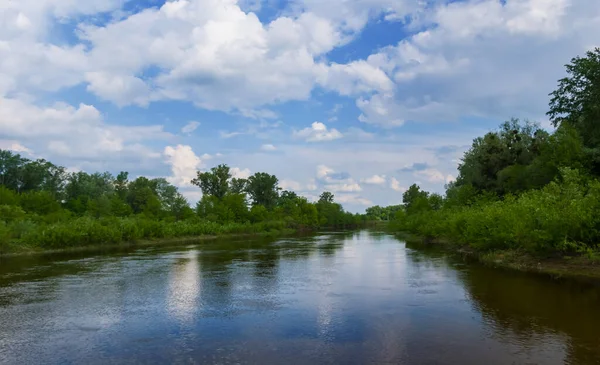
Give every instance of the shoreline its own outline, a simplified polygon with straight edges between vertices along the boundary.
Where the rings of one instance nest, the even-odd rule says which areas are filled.
[[[67,253],[80,253],[107,250],[113,250],[125,248],[140,247],[146,247],[200,241],[209,241],[224,238],[247,237],[277,237],[308,232],[303,230],[287,229],[278,231],[251,233],[230,233],[218,235],[211,235],[189,236],[155,239],[148,239],[115,243],[111,243],[96,245],[86,245],[75,247],[44,249],[39,247],[23,246],[16,248],[12,251],[3,253],[0,252],[0,259],[28,256]]]
[[[394,235],[406,241],[430,247],[436,247],[446,253],[473,260],[487,267],[531,273],[550,277],[554,279],[572,279],[600,284],[600,259],[591,259],[583,255],[541,256],[536,256],[519,249],[513,249],[484,252],[478,251],[466,245],[457,245],[441,238],[428,239],[404,232],[393,232]]]

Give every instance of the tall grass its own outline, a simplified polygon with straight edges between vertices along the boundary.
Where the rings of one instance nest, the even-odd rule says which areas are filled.
[[[16,221],[9,224],[0,224],[0,244],[6,249],[9,244],[16,247],[20,244],[48,249],[61,248],[70,248],[91,245],[97,245],[112,244],[142,240],[229,234],[275,232],[282,230],[286,228],[285,222],[275,221],[267,221],[254,224],[246,223],[229,223],[223,224],[195,219],[174,222],[162,221],[140,217],[119,218],[115,217],[97,219],[88,217],[82,217],[75,219],[49,224],[26,221]]]

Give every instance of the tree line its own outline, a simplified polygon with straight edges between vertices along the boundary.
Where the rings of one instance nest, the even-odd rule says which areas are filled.
[[[121,172],[115,176],[110,173],[69,172],[64,168],[43,159],[31,160],[7,150],[0,150],[0,249],[6,250],[25,247],[61,247],[122,242],[146,239],[226,233],[249,233],[312,229],[319,227],[350,228],[365,223],[366,216],[347,212],[336,202],[331,192],[323,192],[317,202],[312,202],[294,192],[280,189],[277,177],[260,171],[246,179],[234,178],[228,166],[223,163],[205,172],[199,171],[191,183],[201,189],[202,197],[195,207],[191,206],[178,189],[164,178],[151,179],[141,176],[130,180],[128,172]]]
[[[522,249],[532,252],[583,252],[594,256],[600,236],[600,50],[596,48],[582,57],[574,57],[566,67],[567,76],[559,80],[557,89],[550,94],[548,116],[555,129],[551,134],[537,124],[513,119],[502,124],[500,128],[475,139],[458,166],[458,178],[447,186],[444,196],[424,191],[414,183],[403,195],[403,207],[395,213],[392,227],[430,237],[446,238],[453,242],[484,250],[509,249]]]

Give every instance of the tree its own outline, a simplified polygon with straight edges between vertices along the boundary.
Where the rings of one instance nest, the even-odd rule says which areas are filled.
[[[595,173],[600,175],[600,47],[586,53],[586,57],[576,57],[572,59],[570,64],[565,65],[568,76],[558,81],[558,88],[551,93],[550,109],[547,114],[555,127],[567,125],[574,127],[582,137],[584,146],[588,148],[588,153],[591,158],[592,165]]]
[[[95,207],[87,204],[91,200],[106,197],[112,196],[114,191],[113,178],[111,174],[107,172],[103,173],[97,173],[89,174],[85,172],[76,172],[68,175],[64,194],[66,202],[66,207],[71,211],[79,215],[83,215],[89,207]]]
[[[0,184],[10,189],[20,192],[20,181],[21,169],[24,164],[29,160],[22,158],[19,154],[15,154],[10,151],[6,150],[0,150]]]
[[[230,182],[229,187],[229,191],[234,194],[245,194],[247,187],[248,181],[247,179],[237,178],[232,178]]]
[[[508,193],[513,193],[527,189],[527,180],[523,168],[529,165],[540,155],[541,147],[548,139],[549,135],[537,125],[529,122],[521,123],[516,119],[503,123],[498,131],[488,133],[483,137],[476,138],[473,142],[472,147],[465,153],[461,163],[458,168],[459,172],[455,186],[472,185],[478,192],[489,191],[501,195]]]
[[[407,212],[416,210],[415,208],[422,206],[423,201],[427,202],[428,196],[428,192],[422,191],[420,187],[416,184],[412,184],[403,194],[403,202]]]
[[[117,194],[122,200],[126,199],[128,184],[128,172],[121,171],[117,176],[114,181],[114,187]]]
[[[229,180],[232,176],[230,172],[230,168],[226,164],[222,164],[214,167],[208,172],[197,172],[197,177],[192,180],[191,183],[201,188],[203,195],[209,195],[214,196],[218,199],[222,199],[229,191]]]
[[[144,212],[150,215],[156,213],[157,209],[160,209],[161,203],[155,191],[156,187],[155,183],[145,177],[139,177],[129,183],[126,200],[132,209],[134,213],[138,214]]]
[[[576,57],[572,59],[570,64],[565,65],[568,76],[558,81],[558,88],[551,93],[550,109],[547,114],[555,127],[564,124],[568,124],[576,127],[585,140],[583,141],[597,145],[600,140],[600,48],[596,48],[592,51],[588,51],[585,57]]]
[[[319,202],[324,203],[333,203],[334,201],[334,194],[333,194],[330,192],[326,191],[322,193],[319,198]]]
[[[246,190],[252,200],[252,205],[261,205],[268,209],[274,208],[277,204],[279,196],[278,178],[274,175],[266,174],[268,173],[259,172],[249,177],[247,183]]]

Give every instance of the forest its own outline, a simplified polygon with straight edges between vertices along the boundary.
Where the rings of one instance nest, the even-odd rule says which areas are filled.
[[[130,180],[128,172],[120,172],[116,177],[109,173],[68,172],[63,168],[43,159],[31,160],[7,150],[0,150],[0,253],[41,249],[69,248],[90,245],[100,245],[147,240],[208,235],[254,233],[279,233],[287,231],[310,230],[320,227],[347,228],[365,223],[365,216],[344,211],[341,205],[335,202],[332,192],[323,192],[317,202],[313,203],[291,191],[281,191],[276,176],[261,172],[255,174],[246,179],[233,178],[229,167],[223,164],[203,172],[199,171],[191,183],[202,190],[202,198],[193,209],[178,189],[163,178],[148,179],[142,176]]]
[[[427,238],[433,238],[483,251],[515,249],[538,255],[577,253],[598,259],[598,245],[600,236],[600,49],[596,48],[582,57],[574,57],[566,67],[567,76],[559,80],[557,89],[551,93],[547,115],[555,130],[551,133],[533,123],[513,119],[502,124],[498,129],[475,139],[458,166],[458,178],[447,186],[445,195],[427,192],[414,183],[403,195],[403,207],[395,211],[391,226],[394,230],[411,232]]]

